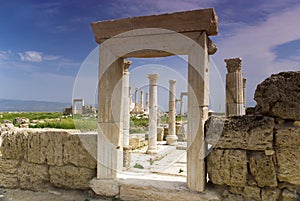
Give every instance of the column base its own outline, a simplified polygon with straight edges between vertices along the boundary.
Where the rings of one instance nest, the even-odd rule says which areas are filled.
[[[158,153],[158,149],[147,149],[146,153],[149,154],[157,154]]]
[[[167,135],[166,140],[168,145],[177,145],[177,143],[178,137],[175,135]]]

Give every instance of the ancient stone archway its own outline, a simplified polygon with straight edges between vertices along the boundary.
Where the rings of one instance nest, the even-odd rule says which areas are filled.
[[[187,161],[187,184],[190,189],[200,192],[204,191],[205,183],[205,165],[204,160],[205,154],[204,131],[204,123],[208,116],[209,94],[209,55],[215,53],[216,47],[208,37],[208,36],[217,34],[217,18],[214,9],[204,9],[191,11],[142,17],[138,17],[92,23],[92,27],[96,41],[99,45],[99,74],[98,97],[98,122],[99,126],[98,141],[98,154],[97,177],[100,181],[109,179],[114,180],[117,176],[118,171],[122,171],[122,165],[123,141],[122,137],[123,131],[123,113],[122,102],[123,82],[121,81],[123,77],[124,59],[130,57],[138,57],[142,58],[157,57],[161,57],[173,55],[188,55],[188,138]]]

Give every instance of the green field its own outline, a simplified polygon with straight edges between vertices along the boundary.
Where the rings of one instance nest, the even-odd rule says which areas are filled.
[[[30,123],[29,126],[31,128],[48,128],[69,129],[77,129],[87,131],[96,130],[97,128],[97,118],[93,116],[85,115],[75,115],[74,117],[68,116],[63,116],[63,113],[59,112],[22,112],[18,113],[14,112],[2,112],[0,117],[0,123],[4,120],[8,120],[12,122],[13,122],[14,119],[18,117],[23,118],[27,118],[32,122],[32,120],[37,120],[38,122]],[[15,126],[20,126],[16,124]]]

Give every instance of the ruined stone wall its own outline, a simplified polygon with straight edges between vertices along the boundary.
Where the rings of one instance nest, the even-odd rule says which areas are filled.
[[[207,159],[207,169],[210,182],[214,189],[219,190],[223,201],[274,201],[278,200],[287,201],[300,201],[300,112],[299,108],[300,102],[300,72],[291,72],[274,75],[258,86],[255,95],[257,102],[256,113],[252,115],[239,116],[235,116],[225,119],[225,117],[211,117],[206,123],[206,138],[208,143],[213,145],[213,149],[210,153]],[[274,86],[284,89],[275,91]],[[293,98],[289,101],[286,97]]]
[[[96,161],[92,155],[96,156],[96,134],[73,134],[66,131],[55,129],[26,129],[12,128],[2,125],[1,131],[2,145],[1,143],[0,172],[0,187],[11,188],[17,188],[33,190],[41,190],[50,187],[58,187],[70,189],[87,189],[92,178],[96,176]]]

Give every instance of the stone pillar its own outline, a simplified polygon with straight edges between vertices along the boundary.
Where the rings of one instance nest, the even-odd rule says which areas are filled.
[[[148,74],[149,84],[149,129],[148,142],[148,146],[147,153],[152,154],[158,153],[157,152],[157,113],[158,109],[157,92],[157,86],[158,74]]]
[[[176,135],[176,99],[175,92],[176,94],[175,86],[176,80],[169,80],[169,104],[168,123],[169,127],[168,130],[168,134],[166,137],[167,144],[172,145],[176,145],[178,137]]]
[[[138,101],[137,103],[138,95],[138,88],[135,88],[135,93],[134,104],[135,102],[134,106],[134,110],[136,110],[138,107]]]
[[[184,114],[184,107],[183,94],[181,94],[180,99],[180,115],[183,116]]]
[[[100,45],[99,56],[100,60],[98,74],[99,72],[98,93],[98,128],[97,151],[97,179],[106,181],[115,179],[118,172],[122,171],[123,167],[123,90],[123,81],[122,81],[124,70],[123,71],[124,63],[124,59],[110,53],[110,49],[105,46]]]
[[[149,109],[149,95],[147,91],[146,94],[146,98],[145,107],[145,111],[147,111],[148,113]]]
[[[144,93],[142,89],[140,92],[140,111],[143,112],[144,110],[144,106],[143,108],[144,102],[144,94],[142,93]]]
[[[72,109],[72,115],[76,114],[77,111],[76,102],[73,98]]]
[[[129,88],[129,104],[131,108],[132,102],[132,89],[130,85]]]
[[[241,64],[242,61],[241,58],[232,58],[228,59],[225,59],[226,65],[228,72],[226,76],[226,114],[227,116],[238,115],[242,115],[245,113],[244,110],[243,89],[243,76],[241,70],[242,65]]]
[[[200,45],[194,45],[191,49],[188,55],[188,124],[187,147],[187,185],[190,190],[199,192],[203,192],[205,188],[206,178],[205,158],[206,152],[205,154],[206,147],[204,135],[204,125],[208,117],[209,95],[209,65],[208,44],[209,40],[207,36],[206,32],[201,32],[196,42]]]
[[[123,147],[127,148],[129,145],[129,137],[130,119],[130,103],[129,80],[129,76],[130,74],[128,70],[130,65],[131,65],[131,61],[127,60],[124,60],[124,64],[123,83],[123,90],[124,88],[123,95]]]
[[[244,114],[246,114],[246,83],[247,79],[245,78],[243,78],[243,98],[244,112],[243,110]]]

